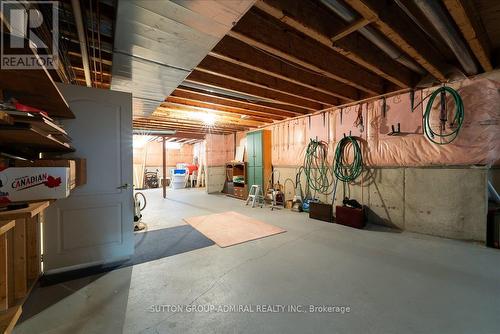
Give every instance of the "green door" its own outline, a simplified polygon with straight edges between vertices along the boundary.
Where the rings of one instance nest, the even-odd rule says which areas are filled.
[[[248,133],[247,136],[247,154],[248,166],[250,167],[255,166],[255,162],[254,155],[255,157],[254,140],[254,133]]]
[[[263,191],[264,191],[264,187],[263,172],[263,167],[259,166],[261,167],[253,167],[254,181],[254,183],[252,184],[260,185]]]
[[[262,141],[262,131],[259,131],[254,133],[253,137],[253,141],[254,161],[254,166],[262,167],[263,165],[263,151],[262,146],[263,148]]]
[[[247,171],[247,186],[249,190],[252,185],[256,184],[255,181],[255,167],[251,166],[248,166]]]

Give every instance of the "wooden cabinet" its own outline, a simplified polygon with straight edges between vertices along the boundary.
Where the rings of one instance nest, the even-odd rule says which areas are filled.
[[[247,179],[247,168],[245,162],[227,162],[225,168],[226,166],[226,178],[225,182],[224,191],[228,196],[236,197],[242,199],[246,199],[248,194]]]
[[[248,162],[247,173],[247,184],[250,188],[251,185],[260,185],[264,191],[272,172],[271,151],[271,130],[259,130],[247,133],[247,158]]]
[[[39,215],[50,205],[49,201],[31,202],[27,208],[0,212],[0,333],[10,333],[21,315],[22,306],[41,274],[41,244],[40,225],[43,221]]]

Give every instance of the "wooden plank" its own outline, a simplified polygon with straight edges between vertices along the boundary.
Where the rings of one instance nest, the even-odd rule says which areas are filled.
[[[21,151],[27,149],[31,152],[56,152],[67,153],[74,152],[74,149],[68,144],[58,140],[53,136],[46,133],[39,129],[28,124],[24,124],[23,126],[15,124],[17,126],[1,126],[0,130],[0,147],[5,148],[9,148]]]
[[[446,75],[440,70],[444,67],[439,56],[428,43],[419,31],[415,28],[413,23],[407,18],[406,14],[399,9],[393,2],[383,2],[375,0],[345,0],[345,2],[353,8],[365,18],[371,20],[375,17],[374,26],[380,31],[390,40],[415,60],[433,76],[442,82],[446,81]]]
[[[14,249],[13,234],[13,228],[6,233],[7,249],[7,289],[8,305],[9,307],[13,306],[15,301],[14,279],[14,261],[13,257]]]
[[[27,277],[28,281],[36,280],[40,276],[41,270],[41,252],[39,240],[40,236],[40,224],[39,217],[35,215],[35,217],[27,219],[26,232],[26,242],[27,264]]]
[[[51,202],[49,201],[41,201],[29,203],[28,207],[16,210],[6,211],[0,212],[0,220],[13,220],[20,219],[31,218],[39,214],[49,206]]]
[[[13,244],[14,249],[13,251],[14,273],[14,299],[21,299],[25,297],[27,293],[28,286],[27,285],[28,280],[27,277],[27,268],[26,245],[26,223],[27,219],[16,219],[16,223],[13,232]]]
[[[0,237],[0,311],[4,311],[8,309],[9,306],[8,301],[8,262],[7,239],[7,235],[3,233]]]
[[[10,125],[14,124],[14,120],[10,115],[3,111],[0,111],[0,125]]]
[[[203,128],[208,126],[201,122],[190,120],[183,118],[169,117],[167,113],[164,117],[160,117],[157,110],[155,116],[151,116],[146,118],[139,118],[133,121],[137,124],[144,123],[166,125],[173,125],[186,127],[199,128]],[[215,130],[231,130],[246,129],[250,127],[248,126],[238,125],[232,124],[216,124],[210,127]]]
[[[171,136],[181,138],[179,134],[181,133],[188,134],[197,134],[202,135],[206,133],[221,134],[229,134],[238,131],[242,130],[233,129],[219,130],[211,128],[205,127],[193,127],[183,126],[176,124],[171,124],[159,123],[157,124],[144,122],[142,123],[134,123],[134,127],[143,129],[152,130],[176,130],[176,133]],[[195,137],[187,137],[190,138],[197,138]]]
[[[23,306],[20,305],[13,307],[4,312],[0,313],[0,333],[3,333],[10,334],[13,330],[22,313],[22,307]]]
[[[15,226],[15,220],[2,220],[4,221],[0,221],[0,235],[2,235],[6,233]]]
[[[288,26],[278,21],[273,16],[252,8],[228,34],[228,35],[252,46],[312,71],[341,82],[371,94],[376,95],[384,93],[384,79],[347,59],[343,56],[313,39],[292,31]]]
[[[163,180],[162,185],[163,197],[165,200],[166,196],[166,177],[167,179],[166,170],[166,137],[163,137],[162,140],[162,170]]]
[[[345,31],[355,26],[350,26],[325,7],[318,1],[301,0],[297,1],[283,0],[263,0],[256,2],[256,7],[262,10],[291,27],[299,31],[354,62],[390,81],[399,87],[406,88],[414,85],[417,80],[417,75],[379,50],[369,41],[359,34],[352,34],[345,37],[332,43],[331,37],[333,33],[340,31]]]
[[[444,3],[466,40],[474,54],[485,71],[492,71],[493,69],[490,58],[490,48],[485,31],[481,23],[477,18],[477,12],[472,2],[468,0],[443,0]]]
[[[297,66],[293,66],[277,57],[272,56],[238,40],[226,35],[208,55],[253,70],[311,89],[336,97],[349,102],[357,100],[361,97],[360,91],[353,87],[333,79],[306,70]]]
[[[284,117],[268,116],[264,117],[262,114],[258,113],[257,114],[242,108],[229,107],[224,105],[195,100],[187,98],[183,98],[170,95],[165,101],[184,105],[194,107],[202,108],[211,110],[215,113],[219,115],[226,115],[232,117],[241,117],[241,115],[245,115],[247,119],[261,122],[266,123],[271,123],[275,120],[285,119]]]
[[[179,87],[170,95],[173,96],[187,98],[220,105],[239,108],[246,109],[264,116],[269,115],[275,115],[282,118],[291,117],[302,114],[302,113],[284,108],[271,107],[247,101],[243,101],[233,98],[218,95],[214,93],[203,92],[184,88],[186,87]]]
[[[52,79],[46,67],[44,66],[40,69],[18,69],[14,70],[4,69],[0,70],[0,89],[5,91],[12,95],[21,103],[46,111],[52,117],[71,118],[75,118],[66,101]],[[5,54],[34,54],[37,58],[36,49],[26,48],[21,51],[18,49],[8,49],[4,50]]]
[[[168,116],[180,119],[185,118],[193,121],[193,117],[189,117],[190,113],[197,112],[207,112],[205,108],[196,106],[191,106],[180,103],[168,101],[163,102],[154,114],[160,116]],[[243,119],[239,115],[227,114],[229,113],[222,114],[215,112],[211,113],[217,116],[216,125],[233,125],[248,126],[253,127],[260,126],[266,124],[265,122],[251,120],[247,118]]]
[[[280,103],[297,107],[304,109],[304,113],[306,113],[323,109],[325,106],[324,104],[312,102],[308,100],[291,96],[283,93],[262,89],[233,79],[225,78],[212,74],[201,72],[194,70],[184,81],[202,84],[209,87],[222,88],[233,92],[246,94],[258,98],[263,98],[276,103]]]
[[[338,33],[331,38],[331,42],[335,42],[364,27],[372,22],[372,21],[365,18],[361,18],[361,19],[355,21]]]
[[[323,93],[276,77],[243,66],[208,55],[196,68],[196,70],[220,76],[252,85],[256,87],[273,91],[308,100],[314,102],[332,105],[337,105],[341,103],[338,97]]]

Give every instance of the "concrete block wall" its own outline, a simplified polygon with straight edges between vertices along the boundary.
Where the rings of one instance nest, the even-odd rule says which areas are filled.
[[[345,192],[342,183],[338,184],[334,205],[342,205],[342,199],[346,196],[355,199],[368,207],[367,217],[370,222],[389,226],[409,231],[456,239],[484,241],[486,236],[487,192],[487,182],[489,171],[487,167],[455,168],[402,168],[380,168],[366,169],[356,184],[346,185]],[[288,177],[295,182],[295,177],[298,167],[290,166],[278,166],[274,168],[280,172],[280,183],[284,183]],[[291,183],[287,181],[285,185],[285,194],[287,199],[292,199],[294,192]],[[327,204],[332,202],[332,194],[315,196]],[[495,174],[500,180],[500,170],[496,169]],[[304,189],[306,184],[303,176],[301,182]]]

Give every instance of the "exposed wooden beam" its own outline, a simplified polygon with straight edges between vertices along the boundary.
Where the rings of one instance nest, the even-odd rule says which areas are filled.
[[[105,71],[101,72],[99,71],[91,70],[91,73],[93,73],[100,76],[102,74],[103,77],[111,77],[111,73],[109,73]],[[83,74],[84,70],[85,69],[75,66],[71,66],[72,69],[76,72]]]
[[[472,2],[468,0],[443,0],[444,3],[466,40],[474,54],[485,71],[492,71],[493,69],[490,58],[490,48],[489,43],[486,37],[486,33],[481,23],[477,18],[477,13]]]
[[[134,127],[143,129],[156,130],[176,130],[175,136],[178,137],[178,133],[202,134],[206,133],[223,134],[227,134],[232,133],[243,130],[225,130],[223,131],[211,128],[202,128],[174,126],[166,124],[145,123],[139,122],[134,122]]]
[[[169,124],[182,126],[197,127],[205,127],[209,126],[200,121],[195,120],[187,118],[172,117],[169,112],[156,111],[152,116],[137,118],[133,121],[142,122],[151,122],[156,123],[161,122],[165,124]],[[215,129],[225,130],[242,129],[246,129],[250,128],[250,126],[217,122],[211,127]]]
[[[194,99],[179,97],[170,95],[165,101],[172,102],[186,105],[188,106],[199,107],[213,110],[217,113],[223,115],[228,115],[234,117],[238,115],[246,117],[253,120],[260,121],[266,123],[271,123],[275,120],[280,120],[285,118],[283,117],[277,117],[273,115],[268,115],[264,116],[261,114],[256,114],[246,109],[240,108],[230,107],[223,105],[212,103],[210,103]]]
[[[209,54],[211,56],[256,71],[311,89],[336,97],[349,102],[357,100],[363,97],[363,93],[353,87],[327,77],[310,72],[297,66],[293,66],[288,63],[261,51],[229,36],[225,36]]]
[[[372,21],[365,18],[361,18],[353,22],[348,26],[341,31],[334,35],[330,40],[333,42],[335,42],[355,32],[364,27],[372,22]]]
[[[164,112],[172,117],[178,118],[189,117],[189,112],[206,112],[206,109],[202,107],[184,105],[184,104],[167,101],[161,104],[159,108],[155,112],[155,114],[162,114]],[[216,113],[212,113],[217,116],[217,122],[224,124],[234,124],[238,125],[255,127],[264,125],[267,123],[245,119],[243,119],[240,117],[236,117],[224,115],[217,115]]]
[[[255,118],[252,116],[244,115],[236,113],[214,110],[216,109],[211,108],[207,108],[207,105],[196,103],[175,97],[169,96],[166,102],[161,104],[160,107],[169,107],[183,109],[204,111],[205,113],[209,109],[211,113],[224,120],[225,122],[226,120],[236,123],[234,124],[258,125],[262,125],[273,122],[273,119]]]
[[[163,135],[160,137],[171,138],[188,138],[201,140],[205,139],[205,133],[198,133],[200,132],[195,133],[191,132],[177,131],[176,134],[170,135]]]
[[[365,18],[371,20],[375,18],[374,25],[380,31],[390,40],[409,55],[431,74],[437,79],[443,82],[446,81],[446,77],[442,70],[443,66],[438,53],[432,48],[419,31],[415,28],[413,23],[407,17],[405,13],[398,8],[395,3],[375,0],[344,0],[353,8]]]
[[[350,25],[339,20],[330,12],[317,3],[305,0],[291,2],[287,0],[261,0],[256,3],[257,7],[295,29],[303,33],[365,68],[390,81],[399,87],[406,88],[414,85],[417,75],[378,50],[373,44],[360,35],[349,35],[363,26],[372,22],[373,18],[369,19],[363,18]],[[332,37],[334,32],[338,32],[336,36]]]
[[[252,9],[243,17],[228,35],[237,39],[247,44],[279,57],[290,62],[317,73],[339,81],[371,94],[375,95],[384,93],[385,89],[384,79],[354,63],[330,49],[320,44],[315,40],[289,30],[288,26],[277,20],[272,16],[261,11]]]
[[[219,88],[238,93],[242,93],[259,98],[263,98],[271,101],[275,103],[280,103],[286,106],[287,105],[298,107],[304,110],[304,114],[309,112],[323,109],[324,105],[306,100],[290,96],[286,94],[276,92],[263,89],[247,84],[234,80],[207,73],[201,72],[194,70],[184,81],[202,84],[209,87]]]
[[[167,162],[166,161],[166,155],[167,157],[166,149],[167,151],[166,144],[166,137],[162,137],[162,173],[163,177],[161,181],[163,194],[163,198],[165,199],[166,197],[167,176],[166,167]]]
[[[267,106],[263,104],[259,104],[247,101],[243,101],[223,96],[218,95],[214,93],[201,92],[183,87],[179,87],[170,95],[200,100],[206,102],[218,104],[233,107],[246,109],[264,115],[273,115],[284,118],[285,117],[292,117],[303,114],[301,113],[303,112],[287,109],[283,106],[279,107],[281,108]]]
[[[234,126],[218,124],[211,126],[206,125],[202,123],[190,122],[186,120],[181,120],[170,118],[162,118],[158,119],[147,118],[143,119],[138,119],[134,120],[134,124],[146,124],[167,126],[178,129],[180,128],[187,129],[203,129],[210,128],[215,131],[244,131],[249,129],[251,127]]]
[[[196,67],[196,70],[224,77],[264,89],[266,89],[315,102],[333,105],[341,104],[339,98],[302,86],[265,74],[259,71],[252,70],[230,62],[213,57],[209,55]]]

